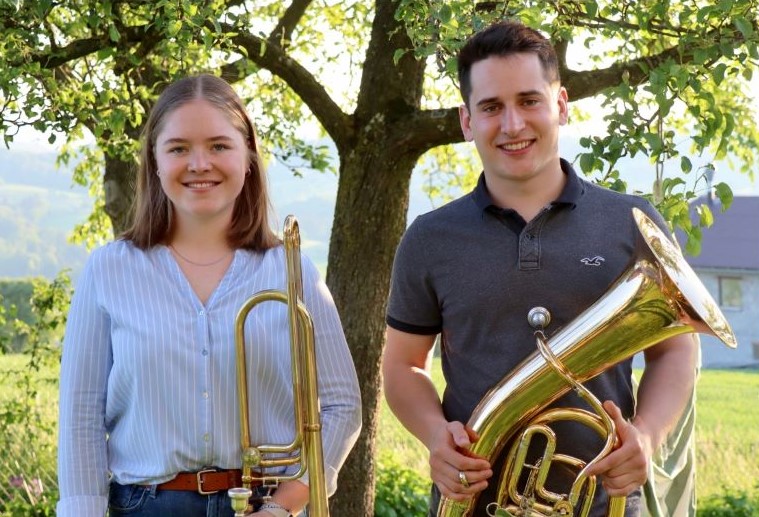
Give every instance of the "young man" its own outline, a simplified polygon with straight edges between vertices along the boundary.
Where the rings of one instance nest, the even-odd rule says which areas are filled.
[[[630,210],[637,206],[665,228],[662,218],[646,200],[606,190],[580,179],[569,163],[559,158],[558,142],[559,128],[568,122],[567,93],[560,83],[556,53],[544,36],[518,23],[502,21],[473,36],[460,51],[458,64],[461,95],[460,120],[465,139],[474,142],[484,170],[474,191],[412,222],[396,254],[387,318],[387,343],[383,369],[386,398],[397,417],[429,450],[431,478],[434,482],[431,515],[435,514],[441,494],[456,501],[478,495],[475,516],[487,515],[484,506],[493,501],[500,467],[466,452],[476,438],[465,424],[484,394],[536,349],[533,329],[527,322],[527,312],[534,306],[548,307],[553,318],[545,333],[550,337],[599,298],[631,262],[640,238]],[[646,350],[646,366],[635,404],[631,382],[631,362],[625,361],[585,384],[600,399],[615,422],[621,445],[593,469],[604,485],[598,491],[592,515],[604,514],[608,495],[628,495],[628,515],[638,515],[639,487],[645,482],[648,462],[687,402],[694,385],[696,346],[690,334],[668,339]],[[597,435],[585,426],[558,426],[558,451],[589,461],[601,448]],[[427,374],[436,334],[441,334],[442,367],[447,386],[441,402]],[[572,391],[555,404],[570,407],[587,407]],[[559,471],[548,480],[566,488],[569,482]]]

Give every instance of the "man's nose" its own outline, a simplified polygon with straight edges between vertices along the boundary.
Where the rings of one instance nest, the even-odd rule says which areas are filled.
[[[524,119],[517,109],[512,108],[508,108],[503,110],[501,118],[501,130],[504,134],[516,136],[525,126]]]

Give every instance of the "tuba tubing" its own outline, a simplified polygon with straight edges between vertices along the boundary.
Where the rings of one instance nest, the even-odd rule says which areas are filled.
[[[680,334],[697,332],[716,336],[730,348],[736,348],[736,339],[729,325],[716,304],[678,250],[660,229],[639,209],[633,207],[633,216],[653,256],[639,258],[625,271],[602,297],[546,342],[552,353],[578,383],[589,380],[616,364],[661,341]],[[528,357],[484,396],[474,410],[467,424],[480,436],[470,448],[471,452],[489,460],[492,464],[504,448],[526,424],[538,416],[550,404],[573,388],[565,379],[537,350]],[[459,502],[443,497],[437,512],[438,517],[470,517],[479,497],[475,496]],[[509,495],[498,493],[499,500]]]

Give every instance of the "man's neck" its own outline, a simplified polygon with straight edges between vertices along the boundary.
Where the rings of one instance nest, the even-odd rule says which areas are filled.
[[[544,207],[559,197],[566,184],[567,178],[557,163],[557,171],[548,175],[543,174],[525,181],[506,181],[502,179],[493,180],[485,173],[485,179],[489,194],[496,205],[502,208],[509,208],[515,210],[529,223]]]

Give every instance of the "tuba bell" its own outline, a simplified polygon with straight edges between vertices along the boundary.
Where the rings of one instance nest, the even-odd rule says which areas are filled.
[[[528,322],[535,330],[537,350],[488,392],[473,411],[468,424],[480,437],[469,450],[493,463],[507,445],[511,444],[497,487],[497,500],[488,504],[487,511],[491,517],[532,516],[588,515],[596,484],[594,477],[586,474],[587,467],[605,457],[614,447],[616,436],[613,422],[603,409],[600,401],[581,384],[620,362],[663,340],[680,334],[697,332],[714,335],[730,348],[737,347],[735,335],[716,304],[674,244],[640,209],[633,208],[633,216],[650,252],[639,258],[623,273],[604,295],[575,319],[548,340],[542,332],[550,320],[550,313],[539,306],[528,313]],[[588,463],[565,455],[554,454],[555,438],[549,424],[561,420],[575,421],[594,429],[606,441],[600,453]],[[543,487],[551,462],[567,465],[577,473],[569,494],[556,494]],[[459,502],[442,497],[437,517],[471,517],[478,496]],[[544,409],[571,389],[576,390],[595,412],[569,408]],[[535,465],[525,465],[524,461],[532,437],[543,435],[546,450]],[[625,497],[610,497],[606,516],[624,516]],[[525,467],[527,480],[520,494],[518,483]]]
[[[329,517],[324,468],[313,325],[311,317],[303,303],[299,226],[296,218],[290,214],[285,221],[283,235],[287,275],[287,291],[265,290],[252,295],[241,307],[236,318],[235,329],[236,363],[242,459],[242,487],[233,488],[227,491],[236,517],[241,517],[251,512],[249,501],[252,494],[251,486],[253,482],[260,482],[265,486],[276,487],[280,482],[301,478],[307,470],[309,474],[309,494],[308,513],[310,517]],[[287,304],[289,327],[295,426],[295,435],[292,443],[252,445],[250,436],[244,327],[248,313],[257,305],[269,300]],[[285,475],[267,475],[266,468],[296,465],[300,466],[296,473]]]

